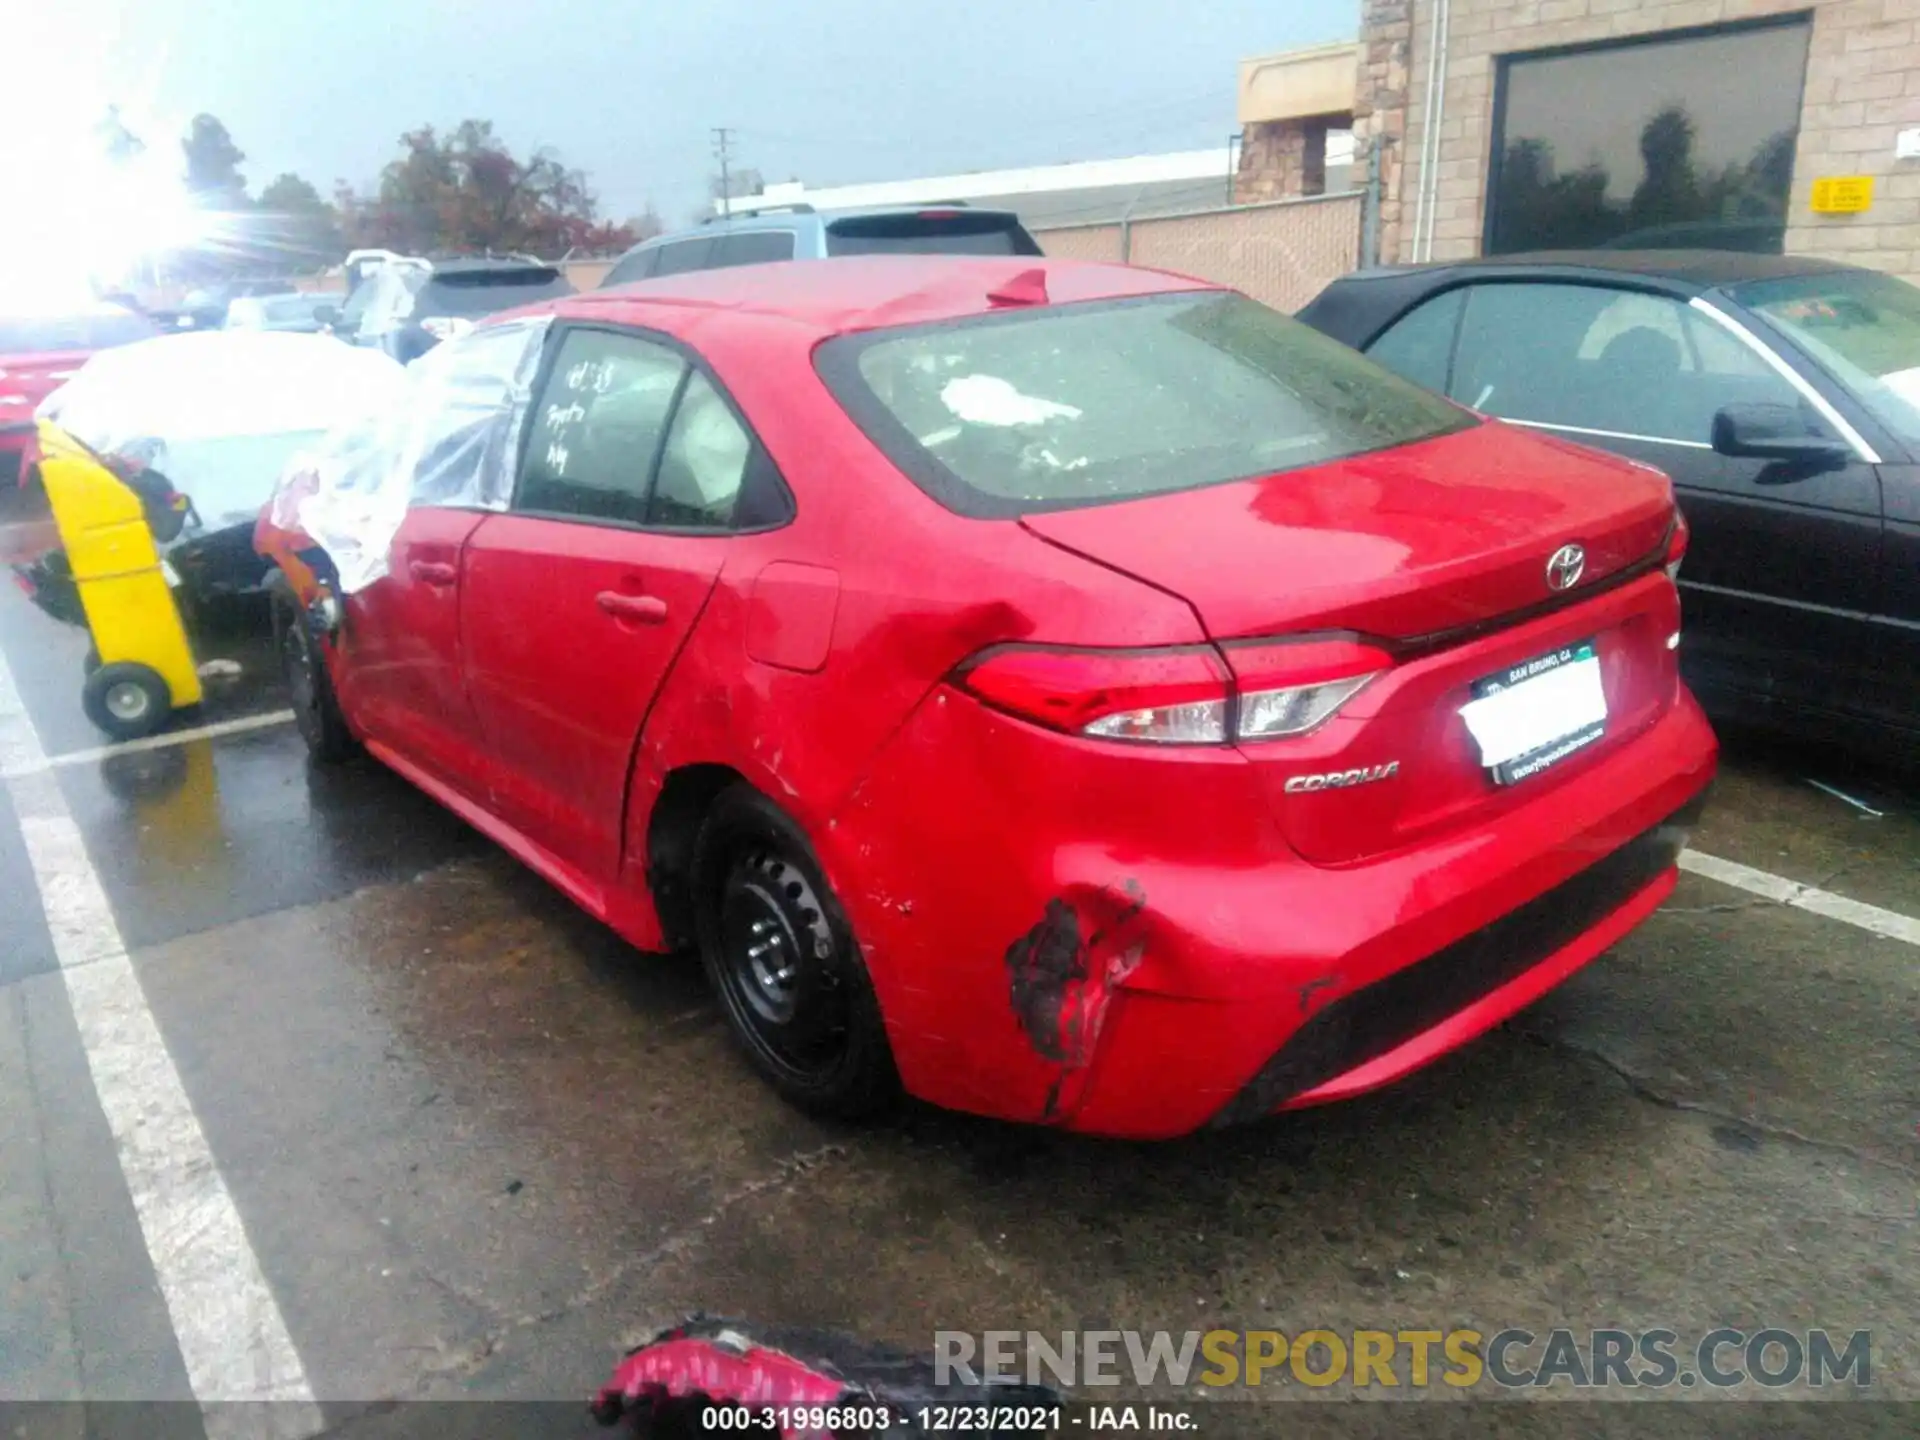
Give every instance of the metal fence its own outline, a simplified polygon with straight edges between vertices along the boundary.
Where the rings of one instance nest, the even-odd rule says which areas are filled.
[[[1234,288],[1289,314],[1308,303],[1330,281],[1353,270],[1359,263],[1364,193],[1354,192],[1208,210],[1138,220],[1040,230],[1035,233],[1046,255],[1122,262],[1174,271]]]

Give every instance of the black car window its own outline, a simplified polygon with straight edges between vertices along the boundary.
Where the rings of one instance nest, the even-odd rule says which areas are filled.
[[[640,525],[645,522],[649,481],[674,399],[688,367],[676,351],[633,335],[597,330],[574,330],[565,335],[530,413],[521,476],[513,506],[518,510]]]
[[[723,235],[718,240],[710,265],[715,268],[792,260],[795,253],[795,241],[792,231],[750,231]]]
[[[827,228],[827,252],[830,256],[876,253],[934,253],[988,255],[1040,255],[1041,248],[1013,216],[999,213],[938,210],[854,216],[832,221]]]
[[[660,276],[708,268],[714,241],[711,236],[702,236],[694,239],[669,243],[661,246],[656,253],[658,258],[652,274]]]
[[[1713,414],[1727,403],[1752,400],[1795,405],[1799,399],[1791,387],[1744,346],[1675,298],[1607,287],[1548,283],[1487,283],[1472,288],[1466,301],[1449,391],[1461,403],[1496,416],[1538,424],[1704,446],[1710,443]]]
[[[435,273],[416,295],[412,316],[450,316],[476,319],[537,301],[573,294],[572,287],[557,270],[550,267],[456,270]]]
[[[1465,301],[1465,290],[1455,289],[1425,302],[1384,331],[1365,351],[1370,358],[1410,380],[1432,390],[1446,392],[1454,342]]]
[[[601,282],[601,289],[641,280],[655,273],[655,267],[660,251],[656,248],[628,254],[617,262]]]

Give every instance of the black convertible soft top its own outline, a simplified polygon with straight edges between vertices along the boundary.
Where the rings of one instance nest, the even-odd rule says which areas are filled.
[[[1851,270],[1858,268],[1814,257],[1706,250],[1623,251],[1588,250],[1529,252],[1426,265],[1382,267],[1337,278],[1295,317],[1352,347],[1364,348],[1391,322],[1431,294],[1460,284],[1485,279],[1632,280],[1650,288],[1685,298],[1754,281]]]

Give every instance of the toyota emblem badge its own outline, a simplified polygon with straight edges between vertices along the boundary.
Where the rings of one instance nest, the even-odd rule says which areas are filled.
[[[1553,554],[1547,562],[1546,575],[1548,586],[1555,591],[1564,591],[1572,588],[1578,583],[1584,572],[1586,554],[1582,545],[1570,544],[1562,547]]]

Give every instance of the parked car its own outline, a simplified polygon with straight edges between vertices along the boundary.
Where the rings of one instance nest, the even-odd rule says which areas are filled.
[[[323,307],[337,306],[340,298],[334,295],[289,291],[269,295],[237,297],[228,304],[223,328],[304,333],[318,333],[328,328],[319,313]]]
[[[1668,572],[1684,544],[1667,479],[1648,468],[1474,417],[1241,295],[1156,271],[1070,261],[896,256],[681,276],[489,322],[421,360],[401,412],[327,441],[338,460],[288,478],[256,537],[285,573],[277,625],[302,734],[321,759],[365,748],[506,847],[643,950],[696,945],[747,1057],[796,1103],[857,1115],[896,1085],[940,1105],[1107,1134],[1166,1136],[1358,1094],[1396,1079],[1507,1017],[1617,940],[1659,905],[1716,759],[1714,736],[1676,674],[1679,599]]]
[[[405,258],[400,262],[372,266],[338,313],[322,312],[322,319],[335,334],[354,343],[378,348],[404,364],[413,361],[444,339],[463,332],[493,313],[574,293],[573,287],[556,267],[527,259],[452,259],[428,261]]]
[[[693,230],[654,237],[627,251],[600,283],[605,288],[661,275],[798,259],[821,259],[844,255],[895,253],[1039,256],[1042,250],[1013,213],[956,205],[872,208],[819,213],[805,203],[740,212],[728,217],[714,217]]]
[[[1688,621],[1682,668],[1710,712],[1912,759],[1920,732],[1920,289],[1887,275],[1807,257],[1681,251],[1546,254],[1367,272],[1336,280],[1298,316],[1400,373],[1477,410],[1660,467],[1673,476],[1693,540],[1680,583]]]
[[[0,484],[12,485],[19,477],[23,459],[31,449],[35,433],[34,413],[41,401],[73,376],[94,352],[156,336],[161,330],[145,317],[124,306],[104,303],[80,303],[44,313],[0,314]]]

